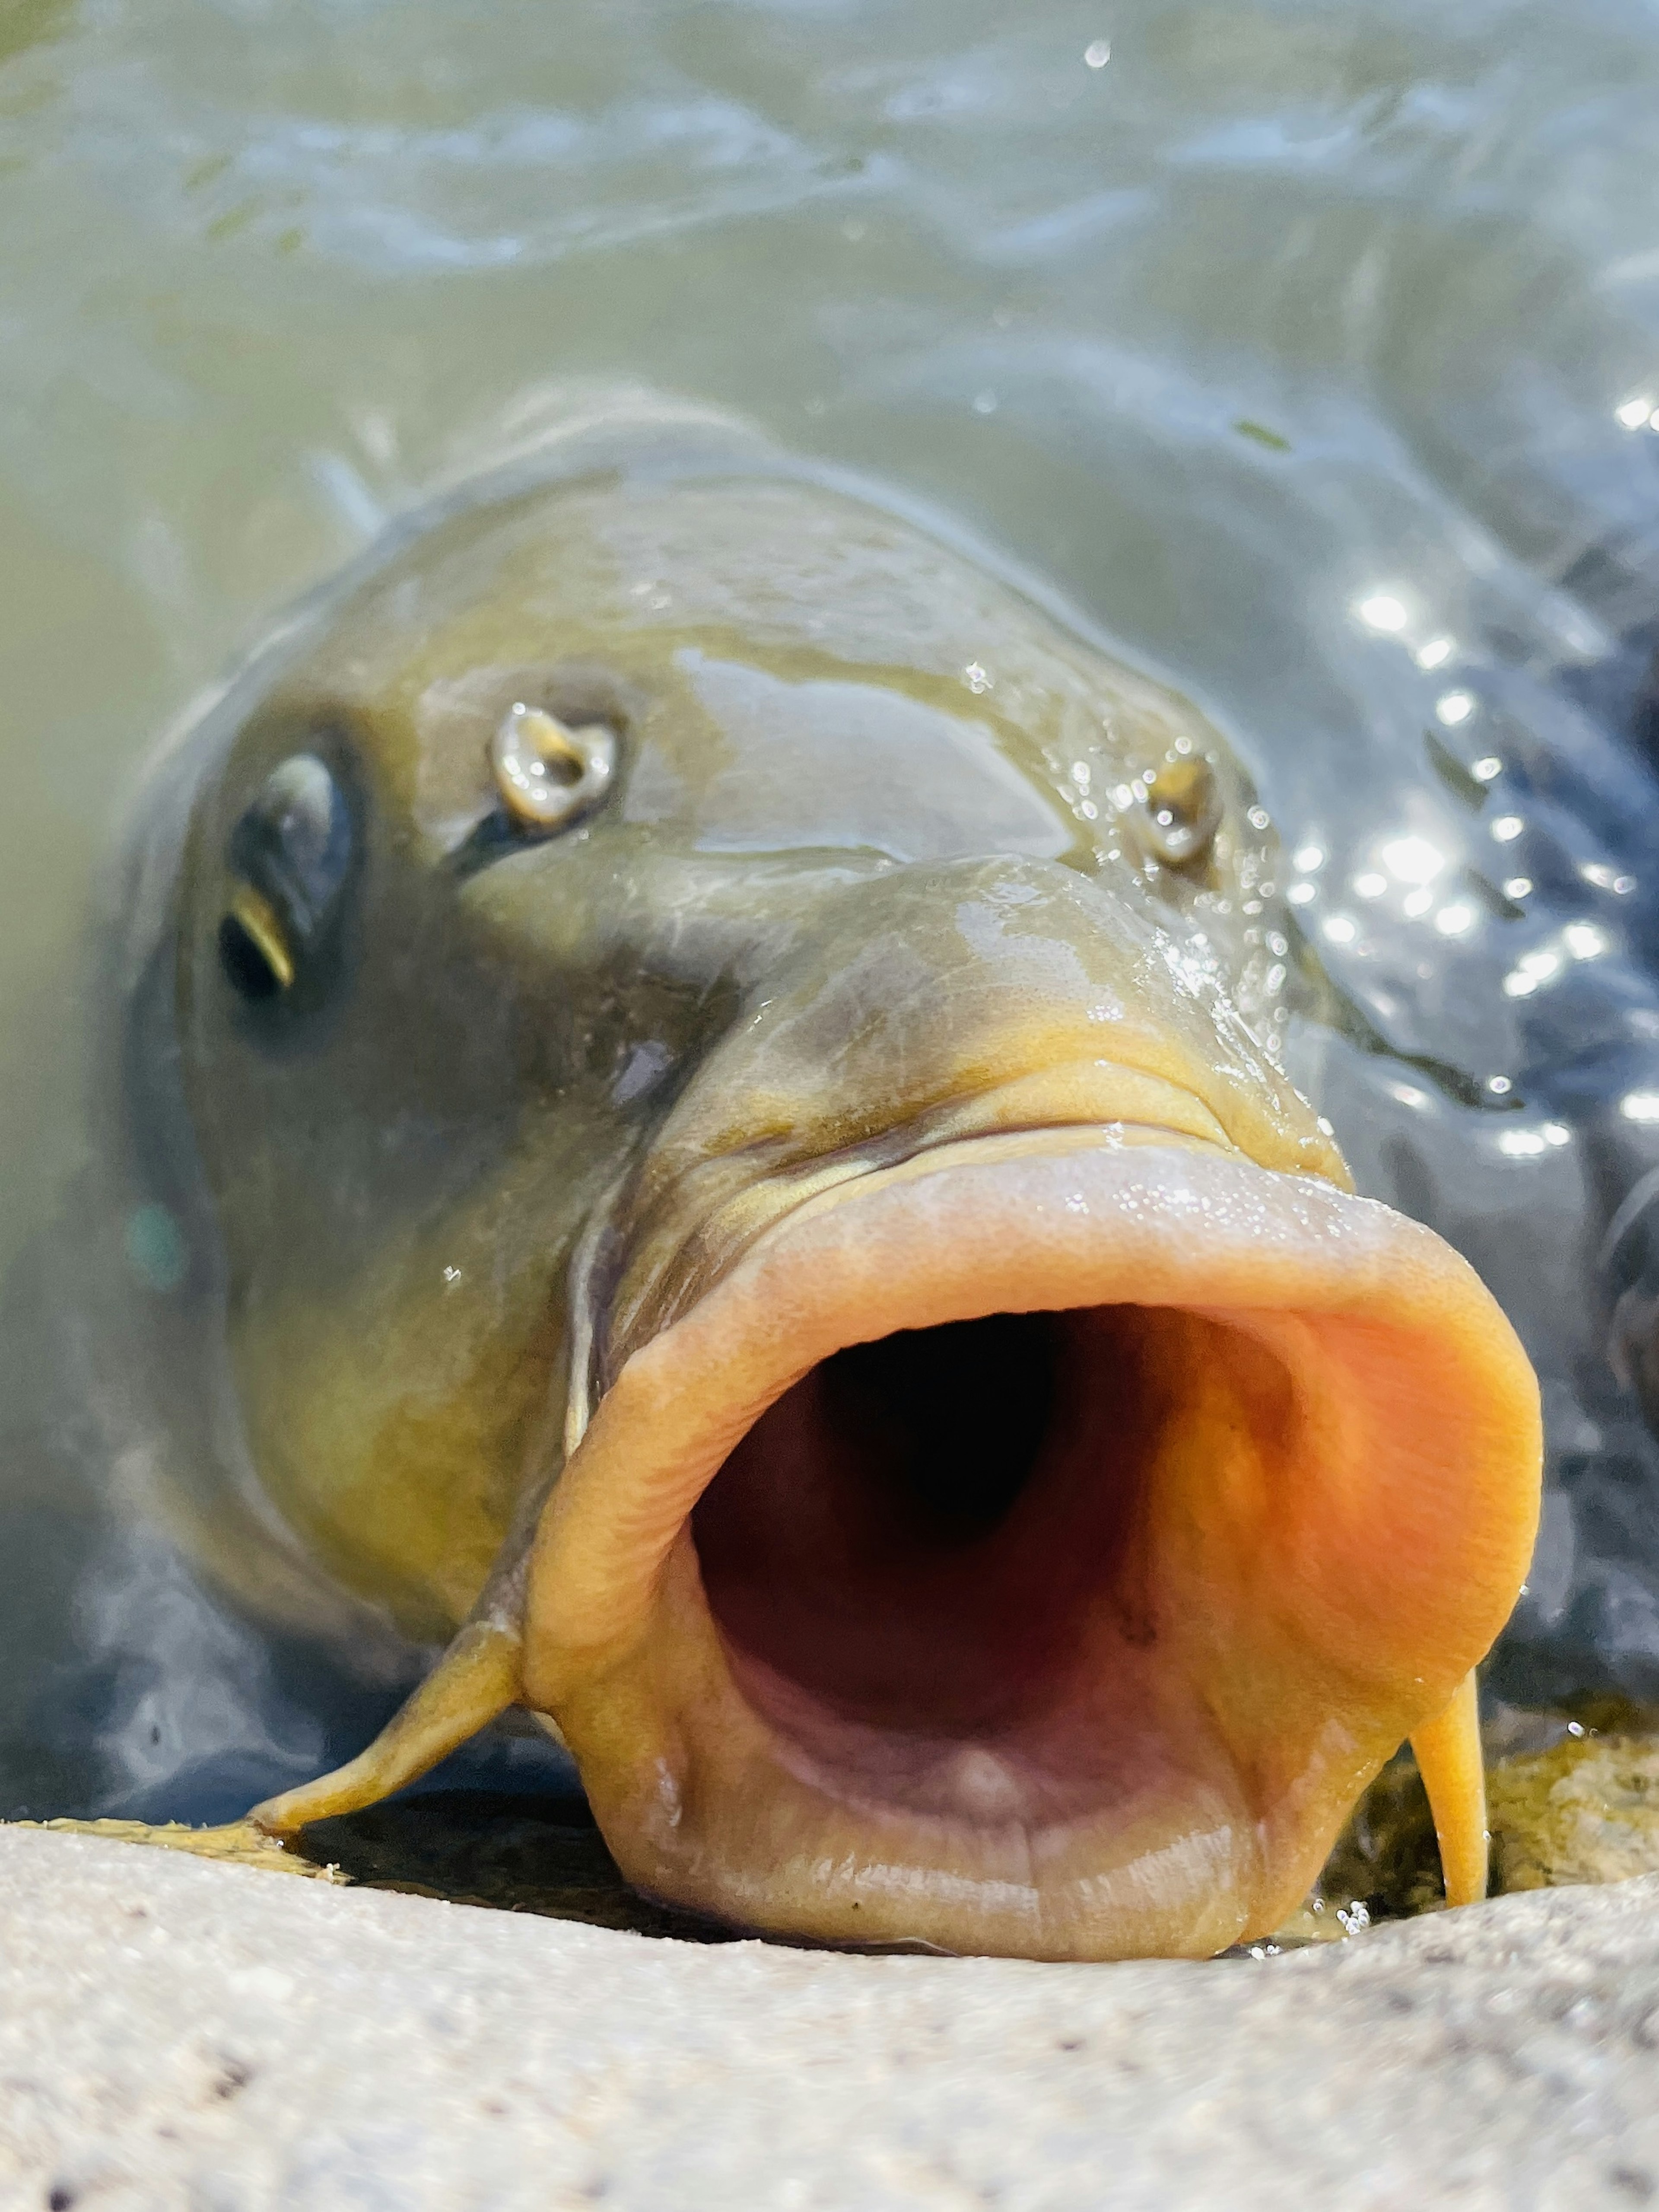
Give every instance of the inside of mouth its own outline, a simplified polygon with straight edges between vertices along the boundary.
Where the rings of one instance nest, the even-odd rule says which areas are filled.
[[[1156,1504],[1160,1462],[1191,1453],[1200,1427],[1225,1406],[1261,1446],[1291,1419],[1285,1373],[1241,1332],[1188,1311],[1115,1305],[1068,1312],[998,1313],[846,1347],[821,1362],[767,1411],[731,1453],[695,1509],[692,1527],[706,1596],[740,1691],[822,1783],[849,1796],[974,1820],[1062,1818],[1089,1810],[1131,1771],[1145,1778],[1150,1692],[1161,1637]]]

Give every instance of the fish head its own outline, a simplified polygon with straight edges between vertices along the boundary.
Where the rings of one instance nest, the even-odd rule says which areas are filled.
[[[341,604],[240,729],[198,798],[187,860],[179,991],[187,1096],[226,1244],[231,1348],[253,1457],[276,1508],[337,1577],[434,1636],[475,1607],[507,1547],[524,1700],[563,1733],[623,1871],[641,1888],[739,1924],[827,1940],[1071,1957],[1207,1953],[1273,1928],[1306,1890],[1355,1796],[1404,1738],[1444,1708],[1507,1617],[1529,1558],[1539,1486],[1536,1389],[1511,1331],[1469,1268],[1428,1231],[1353,1194],[1334,1142],[1278,1066],[1269,829],[1221,740],[1199,714],[905,522],[793,482],[606,480],[453,520]]]

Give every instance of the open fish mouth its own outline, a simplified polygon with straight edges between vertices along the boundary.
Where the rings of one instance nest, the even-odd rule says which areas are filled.
[[[1537,1389],[1516,1338],[1471,1270],[1428,1232],[1347,1193],[1335,1135],[1292,1087],[1273,1043],[1291,1012],[1272,824],[1198,710],[931,541],[835,490],[653,461],[642,472],[504,495],[392,556],[274,674],[194,800],[180,875],[173,993],[184,1098],[223,1253],[228,1362],[270,1534],[346,1594],[448,1650],[366,1751],[250,1815],[278,1834],[384,1798],[514,1704],[562,1733],[622,1872],[640,1888],[740,1925],[815,1939],[1047,1956],[1204,1954],[1271,1930],[1300,1900],[1358,1794],[1405,1738],[1419,1751],[1454,1901],[1485,1882],[1471,1671],[1501,1629],[1528,1564],[1540,1467]]]
[[[1435,1237],[1384,1207],[1191,1135],[1090,1127],[957,1140],[819,1190],[770,1223],[689,1305],[623,1357],[541,1517],[526,1604],[521,1694],[562,1730],[622,1871],[641,1889],[746,1926],[835,1942],[906,1941],[1038,1958],[1209,1954],[1276,1927],[1305,1894],[1356,1796],[1407,1735],[1437,1724],[1503,1624],[1528,1560],[1537,1506],[1536,1387],[1513,1333],[1469,1267]],[[1480,1839],[1478,1764],[1472,1796],[1448,1815],[1465,1862]]]

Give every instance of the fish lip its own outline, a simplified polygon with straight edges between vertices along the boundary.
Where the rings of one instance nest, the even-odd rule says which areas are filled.
[[[910,1160],[812,1194],[777,1218],[699,1302],[627,1358],[544,1515],[531,1569],[526,1688],[571,1740],[613,1851],[641,1886],[734,1920],[834,1941],[907,1938],[1030,1955],[1117,1955],[1153,1950],[1203,1953],[1267,1930],[1298,1900],[1352,1795],[1398,1741],[1480,1656],[1506,1614],[1529,1557],[1539,1455],[1535,1386],[1511,1332],[1465,1264],[1425,1230],[1311,1179],[1273,1174],[1212,1144],[1085,1127],[1009,1132],[926,1147]],[[1351,1698],[1381,1708],[1365,1729],[1327,1731],[1273,1802],[1217,1759],[1135,1864],[1105,1869],[1091,1905],[1074,1869],[1057,1906],[1040,1881],[951,1875],[917,1904],[915,1874],[927,1869],[927,1825],[883,1810],[820,1771],[745,1692],[709,1613],[688,1519],[702,1491],[763,1411],[838,1345],[989,1311],[1072,1311],[1109,1301],[1197,1309],[1191,1254],[1170,1253],[1181,1233],[1204,1240],[1209,1309],[1262,1322],[1284,1310],[1362,1317],[1381,1305],[1396,1330],[1441,1346],[1440,1412],[1455,1430],[1472,1395],[1490,1414],[1461,1422],[1480,1479],[1509,1502],[1474,1516],[1440,1587],[1409,1593],[1432,1668]],[[696,1697],[744,1741],[726,1778],[799,1795],[788,1818],[799,1826],[835,1804],[866,1861],[849,1875],[722,1865],[705,1816],[723,1753],[700,1741]],[[973,1207],[998,1218],[981,1244],[994,1277],[970,1284],[927,1261]],[[1366,1681],[1370,1615],[1350,1605],[1350,1648],[1331,1653],[1327,1680]],[[1085,1820],[1028,1826],[1021,1847],[1059,1862]],[[860,1325],[814,1324],[827,1266],[836,1269],[836,1312],[859,1311]],[[690,1705],[663,1672],[668,1647],[699,1686]],[[698,1402],[695,1379],[714,1364],[720,1382]],[[1163,1899],[1149,1913],[1133,1893],[1151,1882]],[[1382,1674],[1418,1663],[1391,1652]],[[1090,1230],[1110,1224],[1109,1251]]]
[[[573,1291],[589,1319],[580,1343],[580,1414],[567,1431],[567,1450],[574,1449],[589,1413],[632,1354],[686,1312],[765,1235],[823,1194],[895,1170],[965,1157],[961,1147],[1005,1139],[1018,1146],[1200,1143],[1231,1154],[1238,1152],[1208,1101],[1180,1079],[1095,1056],[1015,1074],[965,1096],[949,1096],[898,1125],[876,1128],[842,1144],[779,1158],[764,1141],[739,1147],[696,1166],[720,1171],[713,1196],[688,1201],[678,1176],[641,1218],[637,1196],[653,1162],[650,1154],[614,1188],[603,1208],[603,1228],[585,1237],[572,1271]],[[1340,1156],[1325,1147],[1307,1170],[1346,1179]],[[653,1232],[665,1214],[672,1227],[665,1249]]]

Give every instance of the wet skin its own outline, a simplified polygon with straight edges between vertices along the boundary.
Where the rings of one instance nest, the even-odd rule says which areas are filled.
[[[198,776],[177,889],[176,1006],[185,1102],[226,1259],[229,1353],[262,1492],[318,1571],[452,1655],[378,1753],[258,1815],[278,1830],[376,1797],[511,1701],[563,1732],[619,1863],[643,1888],[748,1925],[1048,1956],[1207,1951],[1271,1928],[1300,1899],[1357,1792],[1408,1734],[1425,1759],[1455,1893],[1471,1894],[1480,1790],[1466,1686],[1526,1571],[1538,1498],[1536,1393],[1510,1330],[1467,1267],[1428,1233],[1352,1196],[1336,1148],[1276,1064],[1286,970],[1272,833],[1216,732],[1186,701],[1108,658],[919,532],[839,495],[787,480],[635,475],[550,488],[447,520],[342,603]],[[514,710],[605,737],[615,775],[553,829],[516,808],[498,763]],[[197,1540],[246,1598],[274,1603],[257,1550],[208,1517]]]

